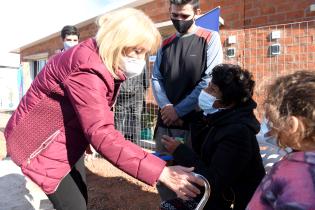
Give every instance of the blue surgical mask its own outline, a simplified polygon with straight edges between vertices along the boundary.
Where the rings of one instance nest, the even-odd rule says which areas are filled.
[[[78,42],[70,41],[65,41],[64,44],[64,50],[66,50],[78,44]]]
[[[215,108],[214,109],[213,105],[216,100],[217,100],[216,97],[213,96],[209,94],[203,90],[202,90],[199,96],[198,101],[199,107],[204,111],[204,115],[212,114],[218,111],[220,110]]]

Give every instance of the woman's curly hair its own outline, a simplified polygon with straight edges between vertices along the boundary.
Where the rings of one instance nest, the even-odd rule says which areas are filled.
[[[280,77],[269,87],[265,103],[265,113],[273,132],[278,138],[278,145],[284,147],[292,147],[299,150],[303,150],[309,148],[315,148],[315,72],[307,71],[299,71],[292,74]],[[284,135],[287,131],[288,120],[291,115],[295,117],[301,122],[295,135]]]
[[[222,94],[222,97],[220,101],[223,105],[230,105],[234,103],[236,105],[247,102],[248,100],[252,98],[255,86],[255,82],[251,73],[247,70],[243,69],[238,65],[226,64],[219,64],[213,68],[212,73],[212,78],[211,82],[217,86],[218,86]]]

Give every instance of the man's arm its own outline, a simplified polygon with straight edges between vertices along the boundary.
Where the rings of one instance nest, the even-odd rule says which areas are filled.
[[[162,108],[168,104],[171,104],[166,94],[163,79],[164,81],[164,79],[160,71],[160,66],[162,57],[162,53],[161,49],[160,49],[157,54],[155,63],[154,64],[152,76],[152,88],[154,97],[157,102],[159,107]]]
[[[222,63],[223,61],[223,54],[221,42],[218,32],[213,31],[212,34],[211,38],[208,44],[207,55],[207,68],[201,80],[191,93],[187,96],[179,103],[174,107],[179,117],[181,117],[187,114],[196,108],[196,107],[198,103],[198,98],[201,91],[203,89],[207,87],[209,82],[210,82],[211,78],[210,74],[211,74],[213,68],[217,65]]]

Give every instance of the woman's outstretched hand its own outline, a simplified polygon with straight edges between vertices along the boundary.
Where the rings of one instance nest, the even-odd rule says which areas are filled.
[[[191,172],[195,169],[193,167],[189,168],[180,166],[170,166],[164,168],[159,178],[159,181],[163,182],[164,184],[176,193],[178,197],[184,200],[187,200],[191,198],[196,197],[199,193],[200,195],[200,190],[192,183],[194,183],[198,185],[203,186],[203,180],[199,178],[195,177]]]

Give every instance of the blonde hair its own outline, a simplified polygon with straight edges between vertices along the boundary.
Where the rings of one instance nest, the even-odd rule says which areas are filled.
[[[282,147],[291,147],[297,150],[307,150],[315,148],[315,72],[307,71],[298,71],[298,72],[278,78],[269,88],[265,104],[266,117],[268,118],[273,135],[277,136],[278,145]],[[293,134],[288,132],[290,121],[290,116],[296,117],[299,122],[298,130]]]
[[[140,45],[145,45],[150,51],[152,53],[156,52],[160,46],[161,42],[161,36],[159,32],[150,18],[141,11],[136,9],[130,8],[118,10],[106,14],[100,17],[98,23],[99,28],[96,37],[96,41],[99,48],[99,53],[104,63],[114,78],[118,78],[117,73],[118,66],[122,56],[123,48],[136,47]]]

